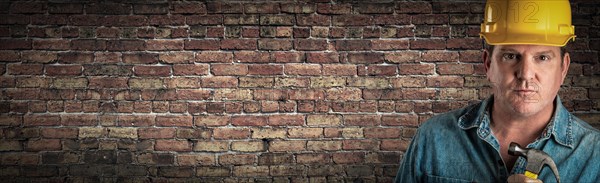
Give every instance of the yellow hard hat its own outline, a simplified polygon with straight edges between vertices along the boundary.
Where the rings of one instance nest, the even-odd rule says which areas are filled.
[[[488,44],[495,45],[520,44],[529,44],[555,46],[564,46],[571,39],[575,38],[574,31],[574,27],[571,23],[571,12],[570,5],[568,0],[488,0],[485,7],[484,21],[481,25],[481,29],[480,36],[484,38]]]

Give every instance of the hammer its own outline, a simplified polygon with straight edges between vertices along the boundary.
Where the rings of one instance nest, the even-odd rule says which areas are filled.
[[[515,156],[524,156],[527,160],[525,175],[526,176],[533,179],[537,179],[538,175],[545,164],[550,167],[554,174],[558,183],[560,183],[560,177],[556,166],[554,162],[548,154],[540,150],[528,148],[523,148],[517,143],[511,142],[509,147],[508,154]]]

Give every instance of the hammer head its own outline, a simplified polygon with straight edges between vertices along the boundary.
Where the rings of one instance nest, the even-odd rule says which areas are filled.
[[[515,156],[524,156],[527,160],[526,170],[535,174],[538,175],[541,171],[544,165],[548,165],[553,172],[558,182],[560,182],[559,175],[556,166],[554,162],[548,154],[540,150],[528,148],[524,148],[515,142],[511,142],[509,149],[509,154]]]

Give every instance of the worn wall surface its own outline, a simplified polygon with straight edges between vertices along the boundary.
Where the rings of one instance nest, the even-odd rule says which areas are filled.
[[[478,101],[491,95],[481,63],[482,41],[478,35],[484,5],[483,1],[329,1],[166,1],[162,0],[98,1],[53,0],[49,1],[2,1],[0,7],[0,180],[11,182],[336,182],[388,182],[392,180],[403,153],[419,125],[431,116]],[[569,110],[600,128],[600,67],[598,58],[600,47],[600,3],[589,1],[571,1],[577,40],[568,46],[573,62],[560,94]]]

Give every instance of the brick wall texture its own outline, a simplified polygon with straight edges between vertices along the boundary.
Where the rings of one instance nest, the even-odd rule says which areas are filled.
[[[100,1],[51,0],[47,1],[2,1],[0,7],[0,180],[11,182],[391,182],[395,174],[403,153],[419,125],[433,115],[461,107],[488,97],[490,90],[481,62],[483,43],[478,34],[484,8],[484,1],[350,1],[326,0],[304,1],[170,1],[161,0]],[[577,39],[566,48],[571,51],[573,63],[560,94],[568,109],[600,129],[600,2],[571,1]]]

